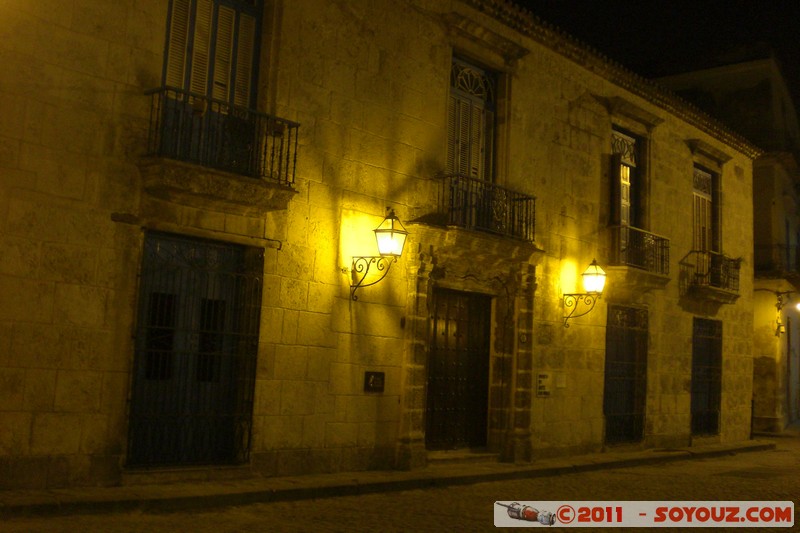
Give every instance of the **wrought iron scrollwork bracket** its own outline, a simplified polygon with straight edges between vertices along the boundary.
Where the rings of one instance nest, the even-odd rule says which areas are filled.
[[[575,293],[571,294],[563,294],[565,311],[569,311],[564,317],[564,327],[569,328],[568,319],[584,316],[593,310],[597,302],[600,297],[599,293]],[[576,313],[580,303],[586,309],[579,313]]]
[[[353,258],[351,272],[353,279],[351,283],[351,299],[355,301],[359,298],[355,294],[359,288],[375,285],[384,279],[388,273],[392,264],[397,262],[397,257],[387,256],[359,256]],[[365,282],[370,271],[374,268],[378,273],[377,278],[367,283]]]

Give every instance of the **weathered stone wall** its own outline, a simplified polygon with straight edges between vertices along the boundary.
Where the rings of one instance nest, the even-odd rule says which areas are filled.
[[[0,451],[0,487],[36,487],[117,482],[125,438],[126,399],[131,358],[130,329],[139,244],[128,228],[112,221],[111,212],[131,212],[138,203],[137,173],[132,158],[142,151],[146,138],[147,110],[143,89],[157,84],[163,50],[165,2],[118,3],[83,1],[75,2],[4,3],[0,8],[0,30],[5,37],[0,47],[5,73],[0,82],[4,111],[0,126],[0,255]]]
[[[787,157],[775,152],[759,158],[754,165],[754,179],[757,184],[754,191],[755,212],[758,219],[754,229],[757,271],[754,313],[754,431],[782,431],[788,423],[800,415],[797,399],[800,384],[797,379],[797,329],[796,287],[792,284],[797,256],[797,237],[798,233],[797,198],[791,169],[786,167]],[[781,322],[785,331],[776,336],[777,320]],[[776,309],[780,295],[781,309]]]
[[[132,5],[84,0],[0,6],[0,27],[8,37],[0,46],[9,76],[0,81],[0,95],[9,111],[0,118],[0,339],[0,486],[35,487],[117,483],[125,470],[128,398],[143,230],[159,230],[265,248],[263,295],[253,418],[252,467],[266,475],[424,465],[424,409],[428,296],[436,285],[491,294],[504,311],[493,316],[492,386],[490,447],[509,460],[602,448],[606,302],[646,306],[650,314],[646,444],[688,444],[692,317],[722,319],[724,359],[722,441],[746,438],[749,428],[752,364],[752,247],[751,164],[745,154],[462,2],[309,0],[267,2],[258,108],[301,124],[295,192],[249,206],[243,200],[251,189],[228,175],[200,176],[204,183],[222,184],[230,198],[173,190],[193,169],[162,171],[153,178],[153,161],[144,160],[150,101],[143,92],[160,84],[168,0],[141,0]],[[537,197],[536,247],[409,223],[437,210],[437,172],[444,170],[447,93],[453,50],[500,72],[502,92],[498,139],[498,183]],[[671,238],[670,280],[665,287],[638,293],[611,278],[608,293],[591,314],[562,326],[562,293],[578,290],[578,276],[593,257],[608,265],[608,170],[611,124],[647,130],[627,117],[613,114],[607,101],[620,96],[663,122],[648,130],[649,230]],[[691,218],[693,154],[685,141],[698,138],[733,158],[722,166],[724,251],[732,257],[743,257],[739,300],[725,306],[695,301],[681,292],[680,261],[691,248]],[[393,207],[412,233],[406,252],[382,283],[350,294],[352,256],[376,254],[371,230],[381,221],[386,206]],[[364,371],[385,372],[384,393],[363,392]],[[553,375],[551,396],[535,397],[537,373]],[[434,260],[449,268],[449,277],[430,276]]]

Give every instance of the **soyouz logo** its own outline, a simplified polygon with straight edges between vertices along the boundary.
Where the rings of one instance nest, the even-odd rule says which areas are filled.
[[[760,527],[794,527],[794,503],[790,501],[699,501],[692,502],[676,501],[578,501],[574,502],[552,501],[515,501],[509,502],[495,501],[494,524],[498,527],[527,527],[546,526],[575,527]]]
[[[734,506],[662,506],[655,509],[654,523],[669,522],[679,524],[697,522],[705,525],[709,523],[725,523],[748,522],[752,524],[756,524],[775,522],[781,523],[790,521],[792,517],[793,506],[778,506],[774,507],[768,506],[754,506],[744,509]]]

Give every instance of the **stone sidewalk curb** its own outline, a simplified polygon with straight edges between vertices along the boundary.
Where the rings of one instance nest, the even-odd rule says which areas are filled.
[[[755,440],[733,445],[716,445],[625,453],[614,452],[543,460],[528,464],[490,463],[452,463],[432,464],[423,469],[410,471],[373,471],[255,479],[109,487],[95,487],[68,489],[0,491],[0,518],[27,516],[112,513],[136,511],[145,512],[169,512],[274,502],[407,490],[539,477],[703,458],[774,449],[775,442]]]

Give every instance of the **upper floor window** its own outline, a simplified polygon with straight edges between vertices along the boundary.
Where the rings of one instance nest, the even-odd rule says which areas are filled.
[[[611,138],[612,144],[612,173],[611,177],[612,193],[612,225],[641,227],[643,223],[643,189],[640,168],[640,161],[641,143],[637,138],[613,129]]]
[[[495,144],[496,78],[492,73],[461,60],[453,58],[450,80],[450,96],[448,104],[447,172],[489,181],[493,181]]]
[[[693,248],[698,251],[715,252],[720,252],[718,210],[719,206],[718,195],[718,176],[695,165],[693,175]]]
[[[164,75],[164,85],[233,105],[251,108],[254,98],[257,71],[259,32],[261,13],[261,0],[172,0],[169,15]]]

